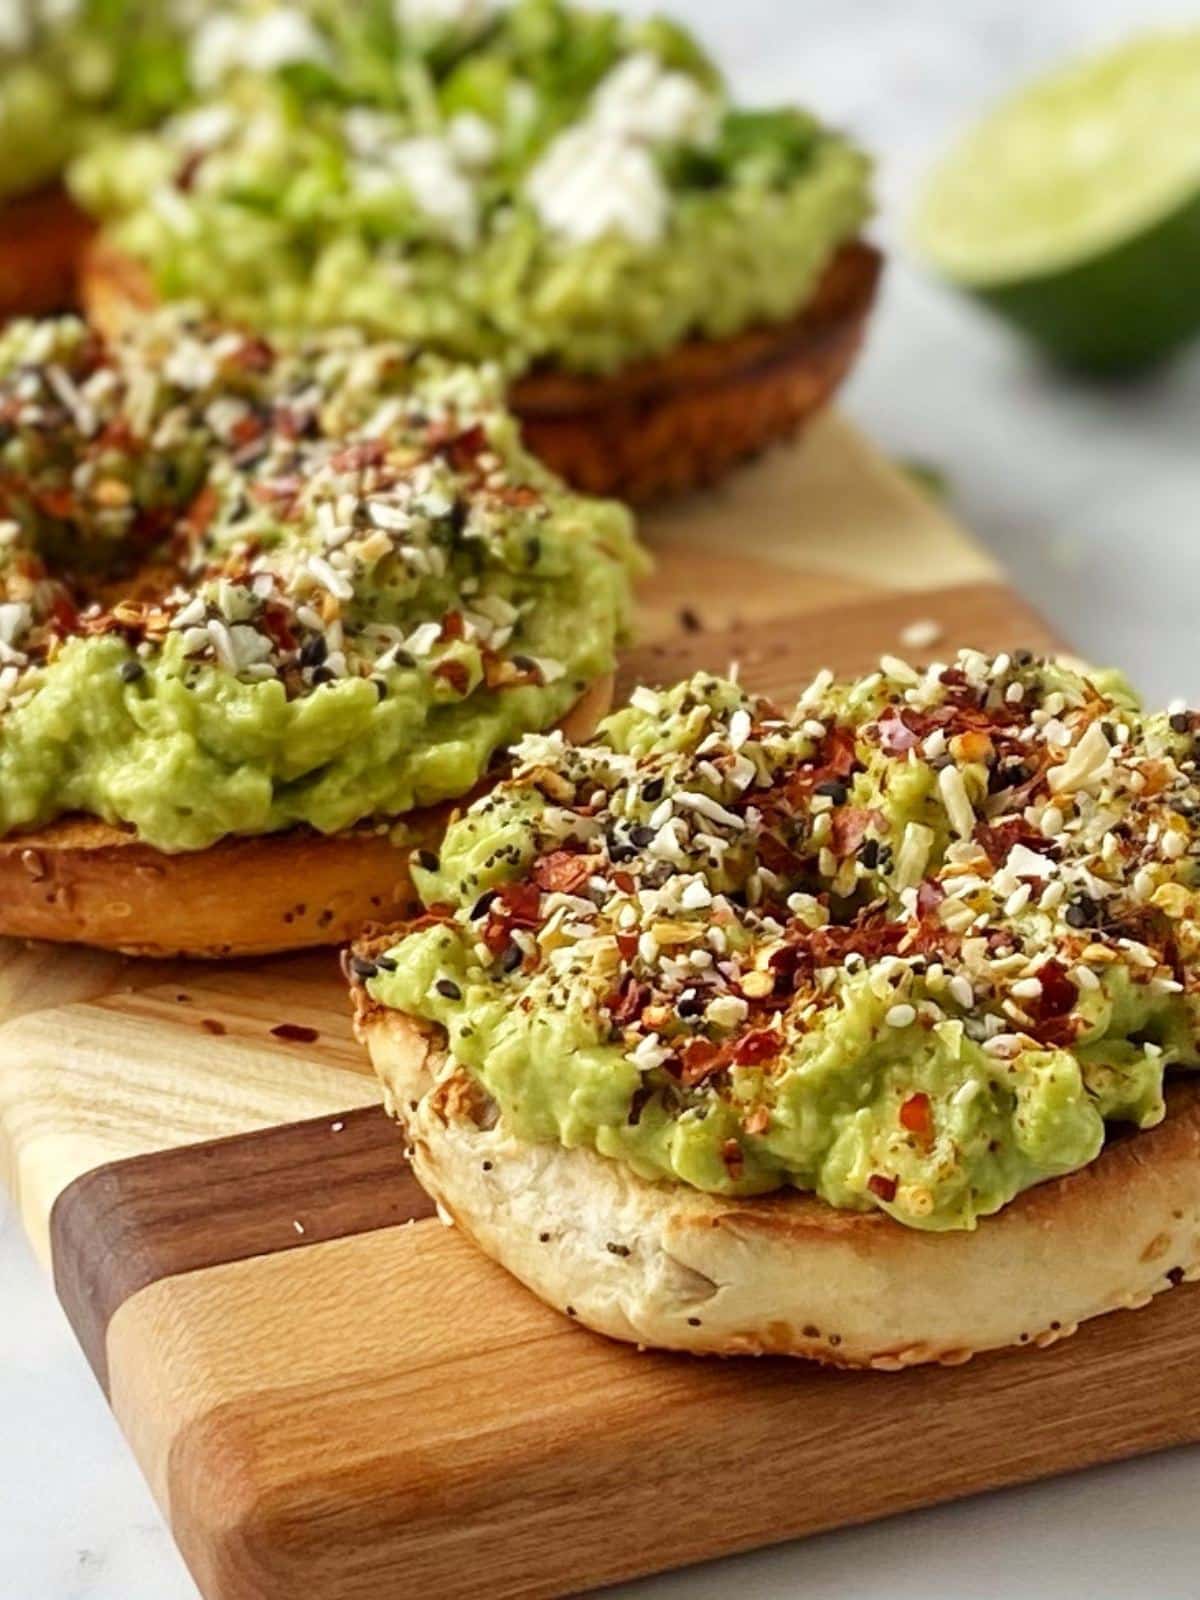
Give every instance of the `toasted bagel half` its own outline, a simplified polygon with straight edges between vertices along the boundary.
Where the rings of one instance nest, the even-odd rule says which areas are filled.
[[[509,402],[522,422],[526,443],[545,463],[580,490],[637,504],[712,484],[741,461],[790,436],[826,404],[848,372],[860,346],[882,269],[882,257],[872,246],[857,240],[837,252],[808,303],[792,321],[718,340],[695,339],[657,358],[636,363],[608,378],[582,377],[550,370],[530,374],[514,385]],[[156,296],[146,270],[99,234],[84,252],[80,291],[89,320],[108,337],[119,331],[131,314],[153,307]]]
[[[280,833],[227,839],[200,852],[165,853],[141,842],[135,833],[87,816],[69,816],[40,829],[0,839],[0,935],[85,944],[138,956],[232,958],[344,943],[369,923],[405,915],[416,900],[408,867],[412,851],[437,844],[455,805],[446,803],[330,836],[299,827]],[[572,739],[589,736],[612,704],[611,676],[591,685],[560,723]]]
[[[76,303],[78,271],[85,246],[93,231],[93,225],[58,184],[5,202],[0,212],[0,322],[18,316],[41,315],[69,308]]]
[[[787,1354],[837,1366],[897,1370],[921,1363],[960,1364],[983,1350],[1055,1343],[1105,1311],[1145,1306],[1155,1294],[1200,1275],[1200,1082],[1185,1078],[1169,1092],[1167,1119],[1156,1128],[1112,1141],[1094,1163],[1071,1175],[1028,1190],[972,1232],[923,1233],[877,1213],[847,1212],[795,1191],[747,1200],[723,1199],[680,1184],[654,1184],[590,1150],[514,1139],[474,1077],[448,1060],[440,1033],[372,1002],[358,985],[356,1026],[385,1087],[387,1104],[406,1129],[414,1171],[449,1219],[544,1300],[604,1335],[645,1346],[716,1355]]]

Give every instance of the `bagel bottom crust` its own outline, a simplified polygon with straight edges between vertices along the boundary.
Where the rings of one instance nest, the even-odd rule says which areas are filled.
[[[716,1355],[787,1354],[838,1366],[897,1371],[921,1363],[958,1364],[987,1349],[1056,1343],[1088,1319],[1114,1309],[1142,1307],[1161,1291],[1200,1274],[1200,1083],[1185,1081],[1171,1090],[1167,1120],[1155,1129],[1114,1140],[1091,1167],[1026,1192],[972,1232],[920,1233],[877,1213],[846,1213],[799,1192],[730,1201],[679,1185],[654,1184],[587,1149],[525,1143],[507,1132],[493,1104],[470,1075],[447,1060],[442,1039],[396,1012],[375,1006],[358,988],[356,1025],[385,1087],[387,1105],[407,1131],[415,1173],[446,1216],[540,1297],[600,1333],[643,1346]]]
[[[94,227],[60,186],[54,185],[5,202],[0,210],[0,323],[12,317],[41,315],[66,309],[76,304],[80,263]]]
[[[369,924],[413,914],[417,899],[407,864],[412,850],[438,844],[457,801],[396,817],[385,827],[369,824],[328,836],[301,827],[274,834],[229,838],[203,851],[165,853],[141,842],[134,833],[93,818],[71,815],[37,830],[0,839],[0,936],[86,944],[137,956],[217,958],[243,957],[345,943]],[[561,726],[572,739],[587,739],[612,703],[612,677],[591,685],[562,720]]]
[[[658,357],[631,364],[610,377],[583,377],[553,370],[533,372],[514,386],[509,399],[522,424],[526,444],[542,461],[579,490],[638,504],[712,485],[740,462],[793,435],[827,403],[851,367],[860,347],[881,272],[881,256],[873,247],[855,240],[837,252],[807,305],[789,322],[717,340],[694,339]],[[154,306],[156,295],[146,268],[98,235],[85,254],[80,286],[89,320],[105,334],[117,333],[133,316]]]

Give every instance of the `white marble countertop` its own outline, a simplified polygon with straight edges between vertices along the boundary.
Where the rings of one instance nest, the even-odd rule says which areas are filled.
[[[848,408],[888,452],[928,460],[948,474],[957,510],[1083,653],[1123,664],[1150,696],[1200,698],[1200,660],[1192,608],[1200,591],[1200,540],[1194,535],[1200,476],[1193,431],[1200,413],[1200,356],[1141,386],[1089,390],[1046,375],[1003,332],[895,260],[869,349],[847,396]],[[1200,1490],[1200,1449],[1180,1451],[825,1537],[626,1588],[629,1599],[801,1597],[853,1596],[857,1600],[1128,1600],[1129,1595],[1181,1600],[1196,1597],[1194,1509]],[[1180,0],[737,0],[675,0],[674,9],[700,24],[747,95],[808,99],[882,152],[883,238],[894,244],[915,181],[950,133],[998,91],[1068,51],[1154,20],[1196,21],[1195,6]],[[197,1600],[194,1589],[4,1199],[0,1202],[0,1600]],[[936,1417],[921,1450],[936,1449]]]

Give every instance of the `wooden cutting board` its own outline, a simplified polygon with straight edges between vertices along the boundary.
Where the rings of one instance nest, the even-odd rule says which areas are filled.
[[[1200,1387],[1170,1382],[1172,1365],[1195,1361],[1194,1290],[1182,1289],[1137,1316],[1110,1316],[1051,1353],[1031,1351],[902,1375],[844,1374],[775,1360],[716,1362],[643,1354],[604,1341],[548,1310],[439,1221],[409,1173],[350,1025],[344,989],[331,953],[229,966],[137,964],[90,952],[0,946],[0,1167],[91,1362],[207,1600],[359,1600],[547,1597],[1200,1436]],[[940,657],[964,641],[994,648],[1049,645],[1047,629],[952,523],[834,418],[797,449],[776,454],[718,494],[650,519],[660,569],[642,598],[642,641],[623,664],[621,688],[738,660],[748,683],[785,696],[823,664],[857,672],[924,620]]]

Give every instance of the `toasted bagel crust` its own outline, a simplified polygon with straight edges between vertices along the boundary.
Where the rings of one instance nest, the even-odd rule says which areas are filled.
[[[5,202],[0,210],[0,322],[16,316],[42,315],[72,307],[76,302],[80,261],[94,226],[60,186],[54,185]]]
[[[579,489],[638,503],[712,484],[740,461],[791,435],[827,402],[848,371],[860,346],[881,271],[880,253],[861,241],[839,250],[806,307],[789,322],[719,340],[693,340],[660,357],[633,364],[609,378],[587,378],[554,371],[536,372],[516,383],[509,399],[522,424],[527,445],[549,466]],[[90,321],[110,336],[135,312],[152,307],[156,297],[145,269],[97,235],[82,261],[81,294]]]
[[[608,1336],[648,1346],[701,1353],[794,1355],[838,1366],[897,1370],[920,1363],[959,1364],[982,1350],[1055,1343],[1085,1320],[1117,1308],[1136,1308],[1183,1279],[1200,1276],[1200,1082],[1186,1081],[1171,1090],[1167,1120],[1157,1128],[1112,1142],[1089,1168],[1026,1192],[972,1232],[921,1233],[878,1213],[850,1213],[795,1192],[731,1201],[683,1186],[647,1183],[625,1166],[584,1149],[522,1142],[509,1134],[475,1079],[446,1060],[444,1041],[401,1014],[376,1006],[357,988],[357,1027],[384,1084],[389,1107],[405,1124],[416,1175],[449,1218],[544,1300]]]
[[[91,817],[69,816],[38,830],[0,839],[0,935],[86,944],[138,956],[222,958],[271,953],[347,942],[369,923],[407,914],[416,900],[407,862],[413,849],[438,843],[454,807],[446,802],[393,820],[404,825],[397,841],[374,824],[327,836],[302,827],[276,834],[229,838],[206,850],[169,854],[142,843],[135,834]],[[562,720],[563,730],[573,739],[589,737],[611,704],[613,680],[609,676],[590,687]]]

